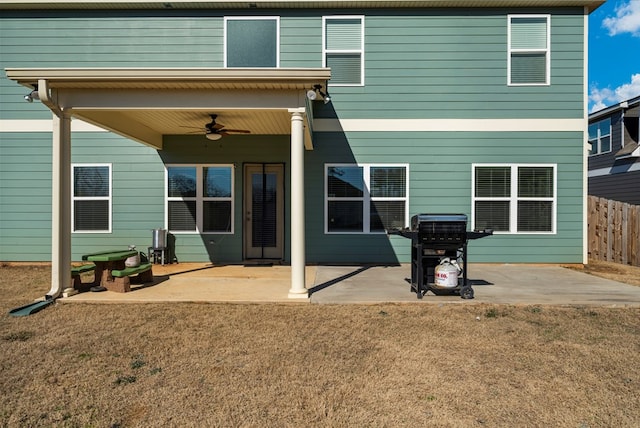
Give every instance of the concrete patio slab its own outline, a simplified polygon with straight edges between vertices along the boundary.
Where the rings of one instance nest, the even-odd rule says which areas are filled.
[[[129,293],[103,292],[86,292],[59,300],[63,302],[127,303],[144,302],[203,302],[341,304],[410,303],[419,304],[475,304],[479,303],[544,305],[548,304],[561,305],[640,306],[640,288],[590,275],[585,273],[552,265],[469,264],[468,273],[476,297],[472,300],[465,300],[456,295],[435,295],[430,292],[419,300],[406,279],[410,276],[410,266],[406,264],[395,266],[308,266],[306,272],[307,287],[310,293],[308,299],[289,299],[290,279],[290,266],[216,266],[209,264],[181,264],[153,266],[154,283],[140,286],[133,285]]]
[[[410,269],[408,265],[384,267],[318,267],[316,285],[311,290],[311,302],[323,304],[397,302],[417,301],[427,303],[470,303],[527,304],[628,306],[640,306],[640,287],[609,280],[559,266],[543,265],[469,264],[468,275],[474,290],[474,300],[465,300],[456,295],[435,295],[430,291],[420,300],[409,288]]]

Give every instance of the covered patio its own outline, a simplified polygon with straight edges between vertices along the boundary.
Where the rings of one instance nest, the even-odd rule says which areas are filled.
[[[290,262],[287,298],[308,299],[305,247],[305,191],[304,151],[313,149],[313,120],[312,104],[307,95],[308,91],[324,87],[331,74],[328,68],[277,68],[269,69],[209,68],[12,68],[6,70],[8,78],[28,88],[33,99],[38,99],[53,112],[52,167],[52,268],[51,289],[47,295],[56,298],[70,285],[71,247],[71,119],[79,119],[158,150],[163,150],[164,136],[188,134],[190,129],[201,129],[204,138],[206,130],[203,126],[215,114],[224,114],[227,128],[251,129],[251,135],[290,135],[290,200],[287,208],[291,231],[289,236]]]

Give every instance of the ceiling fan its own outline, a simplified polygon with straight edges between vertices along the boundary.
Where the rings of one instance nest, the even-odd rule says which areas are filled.
[[[224,136],[237,133],[240,134],[248,134],[251,132],[248,130],[232,129],[226,129],[225,126],[216,122],[217,114],[210,114],[211,119],[210,123],[205,124],[205,135],[207,139],[212,140],[219,140]]]

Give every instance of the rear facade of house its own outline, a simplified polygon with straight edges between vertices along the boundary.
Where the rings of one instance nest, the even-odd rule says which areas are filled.
[[[284,9],[274,3],[192,2],[129,4],[51,2],[48,9],[33,9],[16,2],[3,2],[0,29],[0,246],[0,261],[50,261],[52,256],[52,113],[41,101],[24,102],[31,90],[10,77],[11,69],[243,69],[260,70],[310,68],[331,70],[331,76],[319,90],[309,87],[306,128],[313,127],[311,144],[304,151],[304,239],[308,263],[394,263],[411,261],[410,241],[384,231],[408,226],[412,215],[420,213],[466,213],[469,229],[492,229],[495,235],[469,244],[473,262],[528,263],[582,263],[585,257],[586,131],[586,50],[587,14],[602,1],[549,1],[554,6],[530,8],[522,1],[486,2],[487,7],[464,1],[436,2],[386,2],[383,8],[376,2],[292,2]],[[230,263],[267,259],[287,263],[291,258],[291,134],[269,128],[269,114],[222,109],[205,113],[199,122],[185,116],[183,130],[163,134],[161,150],[75,119],[71,126],[71,260],[90,252],[136,245],[143,252],[152,242],[153,229],[168,229],[178,261]],[[215,141],[205,137],[212,114],[218,124],[236,130]]]

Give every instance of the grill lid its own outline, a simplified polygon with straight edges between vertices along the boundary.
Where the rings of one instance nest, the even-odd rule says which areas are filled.
[[[411,230],[416,231],[420,229],[421,223],[423,226],[428,223],[443,223],[464,224],[463,231],[466,230],[467,216],[464,214],[418,214],[413,216],[411,220]]]

